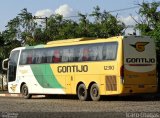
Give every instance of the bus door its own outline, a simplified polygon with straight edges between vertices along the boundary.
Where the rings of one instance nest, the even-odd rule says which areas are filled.
[[[125,37],[123,41],[124,51],[124,84],[129,85],[138,85],[139,88],[144,88],[146,84],[147,85],[155,85],[157,80],[156,79],[156,55],[154,41],[148,37],[142,37],[130,36],[126,38]]]
[[[8,63],[8,70],[7,74],[8,82],[8,87],[9,93],[14,93],[16,90],[17,84],[15,83],[16,79],[17,65],[18,64],[19,52],[21,51],[17,50],[16,51],[12,51],[10,55],[10,57]]]

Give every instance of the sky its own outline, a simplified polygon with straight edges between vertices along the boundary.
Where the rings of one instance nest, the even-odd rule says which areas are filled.
[[[8,22],[14,18],[20,13],[22,9],[27,8],[28,12],[32,13],[32,15],[44,17],[47,17],[51,15],[51,14],[55,14],[57,13],[62,15],[65,17],[73,16],[77,15],[78,12],[86,14],[90,14],[92,12],[94,7],[98,5],[102,11],[106,10],[107,11],[114,11],[116,12],[111,12],[111,14],[119,16],[117,17],[127,25],[135,25],[135,21],[131,18],[131,14],[137,21],[139,19],[137,14],[139,7],[138,7],[131,9],[126,10],[116,11],[117,10],[134,7],[137,6],[138,3],[142,3],[142,1],[150,2],[154,2],[153,1],[153,0],[1,0],[0,7],[0,32],[4,31],[6,28],[7,22]],[[128,32],[132,32],[134,30],[127,28]],[[159,0],[155,0],[154,1],[158,1]]]

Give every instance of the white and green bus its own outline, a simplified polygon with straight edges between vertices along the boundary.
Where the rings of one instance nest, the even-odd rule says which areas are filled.
[[[86,100],[90,98],[93,100],[99,100],[102,95],[122,95],[126,94],[149,93],[155,93],[157,90],[156,61],[156,57],[155,46],[153,40],[148,37],[142,37],[130,36],[126,37],[120,36],[103,39],[96,39],[82,38],[48,42],[46,45],[42,45],[27,47],[22,47],[16,48],[11,51],[9,59],[4,59],[2,67],[8,71],[8,87],[9,93],[22,93],[24,98],[31,98],[32,95],[37,94],[70,94],[77,95],[80,100]],[[4,63],[8,60],[8,67],[4,67]]]

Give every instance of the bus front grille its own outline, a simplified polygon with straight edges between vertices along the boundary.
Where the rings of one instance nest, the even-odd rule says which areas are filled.
[[[114,75],[110,75],[112,76],[108,76],[104,77],[106,78],[106,91],[117,91],[117,85],[116,76]]]

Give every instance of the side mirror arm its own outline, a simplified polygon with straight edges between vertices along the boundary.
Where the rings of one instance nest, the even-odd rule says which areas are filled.
[[[4,66],[5,64],[5,62],[9,61],[9,58],[7,58],[3,60],[2,64],[2,68],[3,70],[7,70],[9,69]]]

